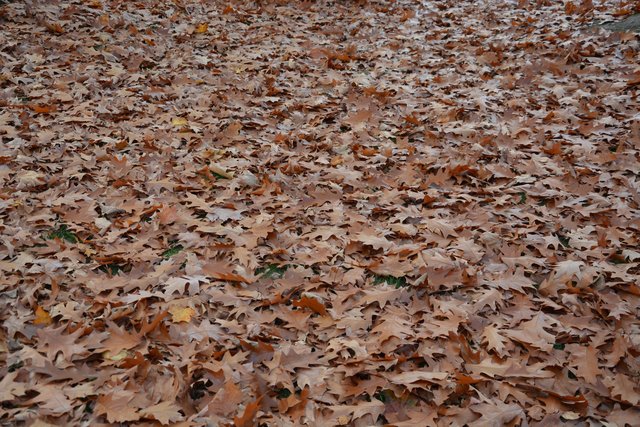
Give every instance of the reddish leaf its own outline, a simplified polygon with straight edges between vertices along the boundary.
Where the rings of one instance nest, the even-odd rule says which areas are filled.
[[[234,427],[249,427],[255,425],[255,417],[259,408],[259,404],[262,399],[261,397],[256,400],[246,405],[242,415],[234,417]]]
[[[307,308],[318,314],[324,315],[327,314],[326,308],[323,303],[318,300],[317,298],[304,296],[298,300],[292,302],[293,306],[303,308]]]

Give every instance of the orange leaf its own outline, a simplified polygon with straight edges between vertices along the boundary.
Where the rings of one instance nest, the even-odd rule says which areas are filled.
[[[169,313],[166,311],[162,311],[149,323],[145,320],[144,319],[140,329],[140,334],[145,335],[150,332],[154,330],[159,326],[162,321]]]
[[[293,306],[303,308],[308,308],[317,313],[323,315],[327,314],[326,308],[322,302],[315,298],[311,297],[306,297],[306,296],[301,298],[301,299],[297,301],[293,301]]]
[[[365,147],[359,152],[364,156],[372,156],[377,154],[378,152],[378,150],[372,147]]]
[[[471,169],[472,168],[468,165],[460,164],[450,169],[450,172],[449,172],[451,176],[457,176]]]
[[[57,111],[57,107],[54,105],[47,105],[41,106],[37,105],[33,105],[29,107],[33,112],[40,114],[46,114]]]
[[[128,146],[128,141],[123,139],[115,144],[115,148],[118,150],[122,150]]]
[[[542,151],[547,154],[552,155],[557,155],[562,154],[562,143],[559,141],[555,143],[549,148],[542,148]]]
[[[37,305],[35,312],[35,318],[33,322],[34,325],[49,325],[52,323],[52,319],[48,312],[43,309],[42,307],[38,306]]]
[[[404,117],[404,120],[409,123],[416,126],[420,125],[420,120],[412,114]]]
[[[233,272],[233,268],[231,265],[221,262],[212,261],[207,264],[203,266],[202,270],[206,275],[214,278],[220,280],[238,282],[251,283],[253,280],[240,275]]]
[[[415,10],[405,9],[402,11],[401,22],[404,22],[414,17],[415,17]]]
[[[102,26],[105,27],[110,25],[110,18],[108,14],[104,14],[97,18],[97,23]]]
[[[628,15],[634,12],[630,9],[620,8],[612,13],[613,16],[616,17],[620,17]]]
[[[478,378],[474,378],[470,376],[465,375],[461,373],[456,373],[456,380],[458,384],[462,385],[466,385],[479,383],[485,381],[485,379]]]
[[[262,398],[262,396],[255,401],[247,405],[242,416],[238,417],[234,417],[234,427],[248,427],[254,425],[254,419],[256,414],[258,410],[259,404]]]
[[[576,5],[571,2],[567,2],[564,7],[565,11],[565,14],[569,15],[574,14],[577,10],[578,9]]]
[[[46,28],[51,32],[56,34],[60,34],[64,33],[64,29],[61,24],[55,23],[45,23]]]

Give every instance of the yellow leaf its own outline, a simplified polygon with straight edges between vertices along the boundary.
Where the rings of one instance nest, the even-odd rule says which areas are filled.
[[[48,312],[39,306],[38,305],[35,311],[35,318],[33,322],[36,325],[49,325],[52,323],[52,319]]]
[[[195,31],[195,32],[199,34],[206,33],[208,30],[208,23],[202,23],[198,25],[197,24]]]
[[[109,351],[105,351],[103,354],[104,358],[108,359],[112,361],[119,361],[129,357],[129,351],[127,350],[121,350],[120,352],[115,354]]]
[[[175,126],[184,126],[188,124],[188,123],[187,119],[181,117],[177,117],[173,119],[172,120],[172,124]]]
[[[190,322],[192,317],[195,313],[194,309],[190,307],[182,307],[174,306],[168,311],[172,316],[172,322],[176,323],[185,322]]]
[[[344,163],[344,159],[342,156],[338,155],[336,156],[334,156],[331,160],[331,164],[332,166],[336,166],[340,165]]]

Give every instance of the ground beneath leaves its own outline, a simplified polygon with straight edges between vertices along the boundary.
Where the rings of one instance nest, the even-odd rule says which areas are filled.
[[[154,0],[131,1],[12,1],[0,11],[0,320],[0,422],[43,426],[118,423],[209,425],[497,426],[502,425],[636,425],[640,415],[639,231],[640,227],[638,35],[592,28],[591,22],[618,19],[633,12],[633,2],[486,1],[346,1],[233,3]]]

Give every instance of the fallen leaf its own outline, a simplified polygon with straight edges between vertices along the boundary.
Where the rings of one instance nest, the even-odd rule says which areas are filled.
[[[208,30],[208,23],[201,23],[197,25],[195,29],[195,32],[199,34],[206,33]]]
[[[165,401],[141,410],[140,413],[143,417],[155,419],[162,425],[169,425],[183,420],[184,416],[179,412],[180,408],[176,403],[167,401]]]
[[[258,399],[246,405],[246,406],[241,416],[234,417],[234,427],[248,427],[254,425],[254,420],[257,413],[259,409],[260,402],[263,398],[258,398]]]
[[[141,417],[137,409],[128,404],[135,397],[131,394],[122,394],[116,397],[116,393],[110,393],[112,394],[101,395],[96,399],[95,413],[98,415],[104,414],[108,422],[113,423],[119,423],[135,421],[139,420]]]
[[[188,121],[186,118],[180,117],[176,117],[172,119],[172,125],[178,127],[182,127],[188,125]]]
[[[36,325],[50,325],[53,321],[49,313],[39,306],[37,306],[35,312],[35,317],[33,323]]]
[[[294,307],[307,308],[311,309],[314,312],[321,315],[326,315],[327,313],[326,308],[323,303],[314,297],[304,296],[298,300],[294,300],[292,303]]]
[[[196,313],[194,309],[190,307],[173,306],[169,310],[170,315],[171,313],[173,323],[190,322],[192,317]]]

